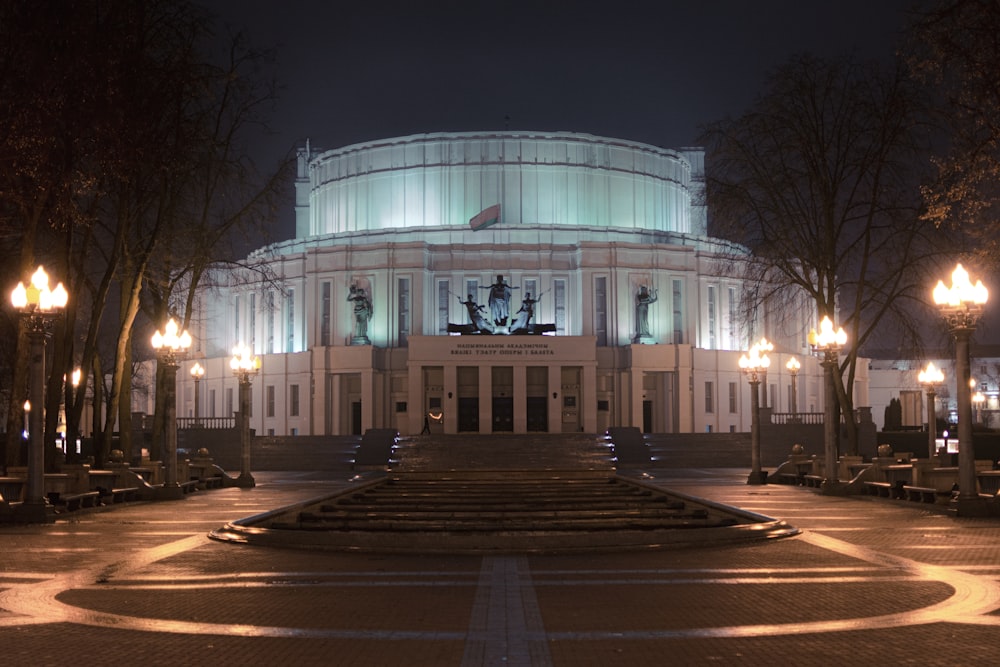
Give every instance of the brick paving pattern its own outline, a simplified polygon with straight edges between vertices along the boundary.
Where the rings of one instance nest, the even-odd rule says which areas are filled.
[[[392,555],[296,550],[218,543],[206,535],[228,521],[321,496],[352,484],[345,473],[255,473],[257,488],[206,490],[173,502],[139,503],[67,515],[51,526],[0,526],[0,653],[6,663],[31,665],[188,664],[241,665],[696,665],[725,663],[743,665],[980,665],[1000,663],[1000,520],[958,518],[926,505],[869,498],[824,497],[809,489],[787,486],[747,487],[745,470],[654,471],[654,484],[785,520],[803,530],[800,536],[748,544],[593,554],[449,556]]]

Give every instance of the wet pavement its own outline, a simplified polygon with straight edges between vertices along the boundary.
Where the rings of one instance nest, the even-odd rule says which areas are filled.
[[[797,486],[746,486],[746,470],[707,469],[686,471],[652,470],[655,484],[787,521],[803,531],[799,536],[743,545],[569,555],[418,556],[319,552],[221,543],[207,539],[208,532],[232,520],[328,494],[353,482],[334,473],[255,473],[257,488],[202,491],[173,502],[140,503],[66,515],[53,525],[0,526],[0,656],[10,664],[51,665],[177,664],[418,665],[687,665],[727,663],[751,665],[1000,664],[1000,520],[957,518],[927,505],[870,498],[827,497]]]

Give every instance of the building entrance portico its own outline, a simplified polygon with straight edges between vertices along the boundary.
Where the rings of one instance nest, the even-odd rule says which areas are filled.
[[[594,337],[583,336],[565,337],[543,336],[521,337],[477,336],[412,336],[409,341],[408,358],[409,396],[419,398],[414,405],[425,405],[431,396],[441,396],[441,422],[445,433],[472,432],[488,433],[499,432],[521,433],[534,432],[597,432],[596,410],[586,410],[583,406],[596,406],[596,345]],[[411,432],[419,432],[424,416],[421,412],[412,411],[407,415]],[[441,377],[441,385],[422,380]],[[442,369],[440,375],[430,369]]]

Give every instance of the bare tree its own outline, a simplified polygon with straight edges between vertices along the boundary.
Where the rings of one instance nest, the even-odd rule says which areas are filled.
[[[94,374],[93,384],[105,417],[95,420],[97,462],[105,459],[117,429],[128,449],[130,382],[136,326],[144,305],[155,319],[175,299],[187,314],[190,296],[173,294],[171,286],[179,281],[193,290],[206,264],[227,256],[224,245],[266,219],[287,173],[288,158],[269,176],[260,176],[246,157],[246,133],[263,126],[275,88],[260,75],[266,55],[250,49],[239,35],[219,41],[205,12],[184,0],[19,0],[0,6],[0,204],[0,249],[17,258],[0,269],[0,277],[43,260],[53,264],[72,294],[64,326],[55,334],[47,400],[47,442],[52,442],[64,375],[74,364]],[[12,363],[11,403],[19,405],[26,390],[26,369]],[[84,392],[66,392],[68,424],[74,431],[82,413]],[[9,409],[7,464],[17,455],[18,411]],[[211,51],[223,43],[225,58]]]
[[[1000,268],[1000,39],[1000,4],[992,0],[944,0],[918,16],[913,28],[913,39],[908,45],[908,61],[921,82],[928,84],[928,98],[934,100],[936,116],[944,132],[941,137],[944,145],[934,160],[938,178],[924,188],[928,219],[968,239],[965,249],[976,256],[975,262],[994,270]]]
[[[712,234],[735,242],[740,253],[748,253],[747,261],[730,265],[742,267],[754,288],[746,293],[757,301],[746,306],[751,310],[779,295],[798,292],[808,295],[817,317],[826,315],[846,328],[850,342],[842,359],[837,388],[839,406],[847,414],[853,454],[858,452],[852,393],[859,351],[890,328],[908,341],[919,341],[919,329],[909,306],[920,301],[927,287],[920,268],[923,259],[937,251],[929,236],[934,228],[920,218],[918,189],[921,165],[926,163],[925,118],[914,86],[901,69],[886,71],[874,64],[859,64],[849,59],[825,60],[799,55],[772,73],[766,90],[743,116],[710,124],[703,137],[707,147],[707,190]]]

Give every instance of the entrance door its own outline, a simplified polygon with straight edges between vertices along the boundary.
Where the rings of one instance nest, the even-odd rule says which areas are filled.
[[[458,399],[458,430],[461,432],[479,432],[479,401],[478,397],[467,397]]]
[[[649,400],[644,400],[642,408],[643,412],[643,433],[653,433],[653,419],[652,408],[653,402]]]
[[[362,435],[362,405],[360,401],[351,402],[351,420],[352,428],[351,433],[355,435]]]
[[[492,405],[492,428],[493,432],[513,432],[513,427],[514,403],[512,397],[494,397]]]
[[[543,396],[539,397],[527,397],[527,430],[530,432],[546,432],[548,429],[548,420],[547,409],[548,401],[546,397]]]

